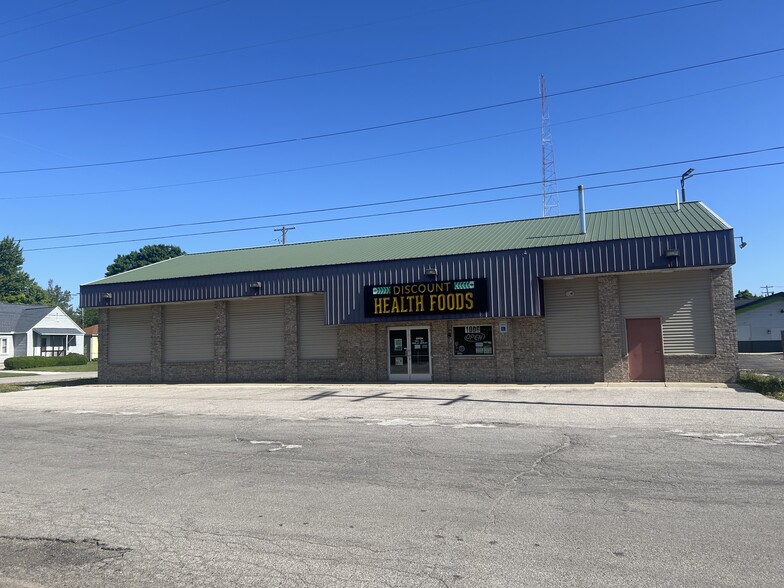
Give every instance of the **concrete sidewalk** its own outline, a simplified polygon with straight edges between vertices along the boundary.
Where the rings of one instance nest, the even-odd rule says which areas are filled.
[[[784,403],[740,388],[724,387],[677,386],[657,387],[592,385],[572,386],[416,384],[222,384],[218,385],[95,385],[23,391],[0,395],[0,410],[37,411],[137,417],[166,414],[175,416],[271,418],[285,420],[349,420],[381,424],[464,426],[493,425],[572,426],[593,428],[598,425],[622,428],[631,427],[723,432],[774,430],[784,433]]]

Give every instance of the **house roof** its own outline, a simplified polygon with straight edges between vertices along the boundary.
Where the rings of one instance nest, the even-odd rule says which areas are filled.
[[[97,336],[99,333],[99,326],[100,325],[97,324],[83,328],[84,334],[88,335]]]
[[[778,292],[765,297],[750,301],[748,303],[741,306],[736,306],[735,311],[737,315],[777,301],[784,301],[784,292]]]
[[[742,307],[752,303],[756,300],[755,299],[735,298],[734,301],[734,306],[736,310]]]
[[[274,270],[476,253],[589,243],[612,240],[700,233],[727,230],[732,228],[701,202],[686,202],[677,207],[673,204],[587,213],[587,234],[579,233],[579,214],[404,233],[348,238],[334,240],[184,255],[95,281],[85,285],[99,285],[255,271]]]
[[[32,305],[10,304],[0,303],[0,332],[7,333],[20,333],[27,332],[56,308],[52,306]]]

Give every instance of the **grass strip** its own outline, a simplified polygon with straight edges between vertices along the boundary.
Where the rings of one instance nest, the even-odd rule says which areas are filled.
[[[54,366],[40,367],[26,368],[19,371],[48,372],[97,372],[98,368],[97,362],[88,362],[87,364],[75,365],[68,365]]]
[[[53,381],[34,383],[4,384],[0,384],[0,394],[25,390],[34,390],[52,388],[59,388],[80,386],[87,385],[93,385],[98,383],[97,377],[95,378],[90,378],[74,380]]]
[[[772,398],[784,401],[784,378],[776,376],[767,375],[746,371],[742,371],[738,379],[738,383],[744,387]]]

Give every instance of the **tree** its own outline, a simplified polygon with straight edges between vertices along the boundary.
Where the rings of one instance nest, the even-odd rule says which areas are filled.
[[[69,290],[64,290],[61,286],[54,284],[52,279],[49,279],[45,292],[48,300],[47,304],[61,308],[74,322],[83,326],[82,322],[83,312],[81,314],[78,309],[74,309],[71,303],[73,296]]]
[[[110,276],[171,258],[180,256],[186,254],[180,247],[172,245],[157,244],[144,246],[140,249],[124,255],[118,255],[112,264],[108,266],[105,276]]]
[[[735,296],[735,299],[754,300],[760,297],[753,295],[748,289],[745,290],[739,290]]]
[[[47,286],[46,293],[52,304],[59,307],[68,314],[73,317],[73,309],[71,305],[72,295],[69,290],[63,290],[61,286],[54,284],[52,279],[49,278]]]
[[[20,242],[7,235],[0,243],[0,302],[19,304],[50,304],[51,302],[45,290],[27,273],[23,271],[24,258]]]
[[[99,323],[99,309],[95,308],[82,308],[79,312],[79,316],[77,321],[79,325],[83,328],[91,326]]]

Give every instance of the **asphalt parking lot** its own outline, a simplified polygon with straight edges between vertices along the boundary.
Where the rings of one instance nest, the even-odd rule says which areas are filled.
[[[126,586],[412,586],[779,586],[784,573],[780,521],[784,516],[780,493],[784,483],[784,403],[728,387],[486,386],[355,385],[81,386],[0,394],[0,502],[0,585],[16,588]]]
[[[739,366],[740,370],[746,370],[764,374],[773,375],[784,377],[784,353],[778,352],[772,353],[745,353],[739,354]]]

